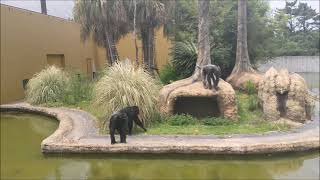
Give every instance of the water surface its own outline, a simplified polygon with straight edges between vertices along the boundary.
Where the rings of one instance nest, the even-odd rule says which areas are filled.
[[[318,179],[319,175],[319,152],[310,152],[295,154],[284,154],[268,156],[264,155],[256,156],[210,156],[188,155],[105,155],[90,155],[86,154],[72,155],[64,155],[44,156],[40,150],[40,144],[43,139],[55,131],[58,125],[56,120],[41,116],[27,114],[7,113],[1,113],[1,179],[105,179],[211,179],[313,179]]]

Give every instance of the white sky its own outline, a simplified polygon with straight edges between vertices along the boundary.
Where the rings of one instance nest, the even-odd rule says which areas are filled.
[[[47,11],[49,15],[61,17],[66,19],[73,18],[72,11],[74,4],[74,0],[47,0]],[[33,11],[40,12],[41,12],[40,0],[1,0],[1,4],[4,4],[21,8]],[[284,8],[285,4],[285,0],[267,0],[270,4],[272,11],[276,10],[278,8]],[[307,2],[314,10],[315,8],[318,13],[319,11],[319,6],[320,6],[319,2],[320,0],[297,0],[301,2]]]

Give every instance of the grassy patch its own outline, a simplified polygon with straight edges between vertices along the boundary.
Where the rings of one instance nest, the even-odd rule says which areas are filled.
[[[269,123],[266,123],[262,122],[259,124],[254,124],[236,123],[227,125],[215,126],[208,126],[198,123],[196,125],[178,126],[173,126],[166,123],[161,123],[157,124],[147,130],[146,134],[179,134],[204,135],[213,134],[217,135],[234,134],[240,134],[261,133],[271,131],[285,130],[287,128],[277,125],[273,125]]]
[[[187,134],[198,135],[214,134],[218,135],[231,134],[241,134],[264,133],[270,131],[283,131],[288,130],[289,127],[285,125],[276,125],[262,119],[263,112],[258,108],[257,98],[255,94],[250,95],[240,92],[236,92],[237,97],[238,107],[239,120],[236,122],[227,119],[221,118],[211,118],[197,119],[193,118],[193,123],[180,123],[183,124],[178,126],[172,124],[172,118],[176,122],[190,122],[191,119],[185,115],[177,115],[169,117],[165,120],[159,123],[154,124],[148,129],[147,134]]]
[[[165,134],[200,135],[206,135],[213,134],[218,135],[237,134],[241,134],[264,133],[270,131],[284,131],[289,129],[287,125],[273,124],[262,119],[263,112],[258,108],[257,103],[250,104],[250,101],[257,102],[256,96],[238,92],[236,92],[238,105],[239,120],[235,122],[230,120],[219,117],[210,117],[202,119],[196,119],[189,115],[175,115],[167,117],[163,117],[158,114],[152,117],[152,124],[148,126],[148,131],[145,133],[138,128],[135,128],[134,133],[137,134],[142,133],[147,134],[156,134],[158,135]],[[102,112],[93,106],[91,101],[87,100],[77,102],[76,104],[68,104],[56,103],[46,104],[46,106],[62,106],[84,110],[90,113],[97,118],[101,133],[104,134],[108,133],[108,128],[102,127],[107,125],[101,123],[106,119],[105,112]]]

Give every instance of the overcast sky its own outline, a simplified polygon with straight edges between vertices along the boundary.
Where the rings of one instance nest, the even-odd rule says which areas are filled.
[[[57,16],[63,18],[68,19],[73,17],[72,12],[72,11],[74,4],[74,0],[47,0],[47,11],[49,15]],[[1,3],[4,4],[30,10],[32,11],[41,12],[40,0],[1,0]],[[283,8],[285,5],[285,0],[268,0],[270,4],[270,6],[273,11],[277,9],[278,8]],[[319,11],[319,2],[320,0],[298,0],[299,1],[308,3],[314,10],[315,8],[318,13]]]

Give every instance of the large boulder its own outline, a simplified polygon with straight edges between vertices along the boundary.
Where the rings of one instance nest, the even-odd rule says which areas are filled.
[[[270,120],[275,121],[281,118],[285,118],[293,121],[302,123],[307,120],[311,119],[312,110],[314,106],[314,103],[309,92],[306,84],[304,79],[299,75],[295,73],[289,73],[287,69],[282,69],[278,71],[272,67],[264,74],[264,76],[259,84],[258,93],[259,102],[263,109],[264,114],[266,119]]]
[[[248,81],[252,82],[255,86],[256,90],[257,89],[260,81],[261,81],[262,77],[262,75],[258,73],[254,72],[242,72],[237,75],[231,76],[227,78],[227,82],[229,82],[232,86],[234,88],[240,90],[246,90],[246,85]]]
[[[218,90],[214,90],[205,89],[201,81],[192,82],[192,78],[188,78],[181,80],[177,81],[163,87],[160,92],[160,96],[159,101],[160,111],[165,114],[174,114],[176,106],[177,101],[182,98],[195,98],[195,99],[188,102],[191,102],[189,106],[192,106],[193,110],[197,108],[201,109],[208,108],[214,111],[219,111],[219,115],[232,120],[237,120],[237,109],[235,92],[231,85],[223,80],[220,79],[218,86]],[[218,107],[216,107],[211,103],[201,103],[196,104],[196,98],[215,98]],[[206,107],[210,105],[212,107]],[[192,105],[192,101],[194,104]]]

